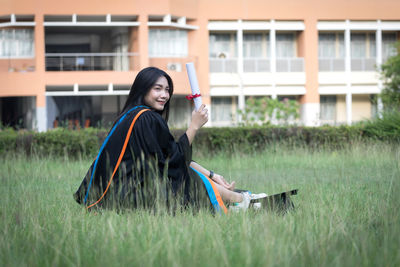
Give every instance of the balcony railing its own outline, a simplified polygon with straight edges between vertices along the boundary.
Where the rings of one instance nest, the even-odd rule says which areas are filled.
[[[319,71],[325,71],[329,72],[340,71],[345,71],[345,59],[343,58],[320,58],[319,61]]]
[[[237,73],[237,58],[222,58],[209,58],[210,68],[210,72],[213,73],[223,72],[228,73]],[[276,61],[276,72],[304,72],[304,58],[277,58]],[[243,61],[243,66],[244,72],[270,72],[270,59],[265,59],[261,58],[257,59],[253,58],[245,58]]]
[[[184,56],[182,57],[150,57],[149,60],[149,65],[152,66],[165,70],[169,72],[186,72],[186,69],[185,64],[189,62],[193,62],[197,67],[197,57],[193,56]]]
[[[352,60],[351,58],[351,70],[354,71],[374,71],[376,70],[375,65],[376,67],[376,58],[361,58],[357,59],[353,58]]]
[[[133,70],[137,69],[138,63],[138,53],[46,53],[46,71],[126,71]]]
[[[245,58],[243,61],[243,68],[244,72],[270,72],[270,59],[260,58]]]
[[[210,58],[209,60],[210,68],[210,72],[213,73],[238,73],[237,60],[236,58]]]
[[[276,61],[276,71],[279,72],[303,72],[304,70],[304,58],[277,58]]]

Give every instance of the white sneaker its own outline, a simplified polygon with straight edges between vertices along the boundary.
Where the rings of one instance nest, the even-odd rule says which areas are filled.
[[[265,193],[260,193],[258,194],[250,194],[251,203],[250,207],[255,210],[260,210],[262,206],[262,203],[256,200],[261,200],[263,198],[267,197],[267,194]]]
[[[241,202],[237,203],[235,203],[229,207],[230,210],[236,212],[242,211],[246,211],[248,208],[250,204],[251,199],[250,196],[249,192],[245,191],[247,192],[241,192],[243,199]]]
[[[260,193],[258,194],[250,194],[250,200],[255,200],[267,197],[268,195],[265,193]]]

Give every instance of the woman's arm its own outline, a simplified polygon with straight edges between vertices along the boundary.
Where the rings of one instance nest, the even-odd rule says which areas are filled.
[[[224,178],[223,176],[215,173],[213,173],[213,175],[211,179],[215,182],[219,184],[227,189],[232,190],[235,188],[235,184],[234,180],[233,182],[229,184]],[[208,170],[196,162],[192,161],[190,164],[190,166],[204,175],[208,177],[210,177],[211,171]]]
[[[188,129],[187,128],[186,134],[188,138],[189,142],[190,146],[191,145],[197,132],[208,120],[208,110],[206,109],[204,104],[196,111],[195,109],[192,113],[192,119]]]

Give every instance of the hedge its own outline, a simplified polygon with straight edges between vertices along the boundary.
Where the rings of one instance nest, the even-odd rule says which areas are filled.
[[[230,152],[239,149],[245,152],[252,152],[264,149],[268,146],[280,143],[296,146],[339,148],[357,142],[381,140],[387,142],[400,142],[400,116],[390,119],[389,123],[383,119],[364,123],[352,126],[342,126],[302,127],[298,126],[284,127],[273,126],[263,127],[236,127],[214,128],[201,128],[196,137],[195,147],[200,150],[217,152],[222,151]],[[40,133],[32,131],[17,131],[9,129],[0,129],[0,156],[5,156],[9,153],[24,153],[28,155],[33,153],[40,156],[95,157],[107,134],[107,130],[91,128],[79,130],[70,130],[59,128]],[[185,130],[172,130],[173,135],[177,137],[182,134]]]

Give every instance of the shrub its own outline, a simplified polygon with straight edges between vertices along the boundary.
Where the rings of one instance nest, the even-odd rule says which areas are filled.
[[[393,113],[384,115],[382,119],[373,120],[350,126],[342,126],[336,127],[332,126],[312,127],[290,126],[265,126],[243,127],[209,128],[202,128],[197,134],[194,145],[197,151],[208,153],[223,151],[229,152],[240,151],[247,153],[256,152],[280,144],[292,146],[306,146],[314,148],[322,147],[326,148],[339,149],[357,142],[364,142],[380,140],[387,142],[400,142],[400,113]],[[51,156],[66,156],[74,158],[81,157],[95,157],[108,132],[103,129],[97,129],[91,128],[79,130],[71,130],[60,128],[41,133],[30,131],[17,131],[7,128],[0,131],[0,156],[5,156],[9,153],[21,153]],[[176,129],[171,131],[175,137],[182,135],[186,130]]]
[[[363,128],[365,136],[370,137],[376,139],[388,141],[395,141],[400,142],[400,111],[394,111],[392,112],[382,114],[382,118],[378,118],[365,122]]]

